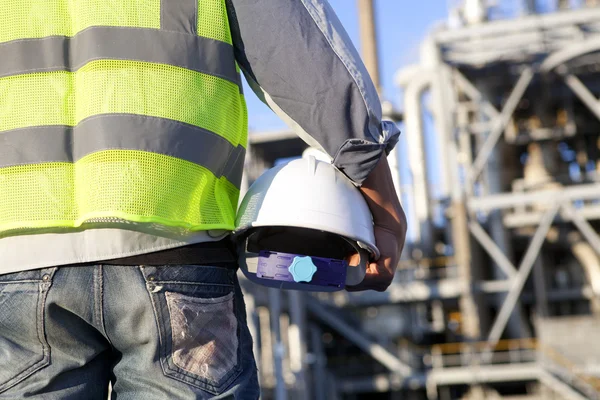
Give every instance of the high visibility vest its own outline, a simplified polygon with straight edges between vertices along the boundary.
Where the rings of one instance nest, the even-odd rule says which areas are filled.
[[[247,138],[247,113],[234,53],[224,0],[1,0],[0,5],[0,183],[0,237],[32,229],[75,228],[89,224],[115,221],[156,225],[189,231],[216,229],[233,230]]]

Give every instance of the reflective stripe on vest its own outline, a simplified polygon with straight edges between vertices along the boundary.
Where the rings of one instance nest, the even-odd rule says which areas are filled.
[[[0,77],[38,72],[59,71],[75,71],[94,60],[109,59],[142,61],[172,65],[220,77],[239,85],[240,81],[235,66],[235,60],[232,46],[223,42],[177,32],[140,28],[92,27],[71,37],[51,37],[16,41],[0,44],[0,53],[11,55],[0,63]]]
[[[247,115],[229,32],[224,0],[122,0],[121,7],[130,13],[111,9],[117,2],[91,1],[95,8],[74,10],[72,15],[41,2],[35,18],[24,18],[28,1],[0,4],[0,14],[9,16],[0,31],[0,198],[0,237],[15,230],[32,229],[75,228],[92,221],[114,219],[172,227],[188,231],[214,229],[233,229],[247,140]]]
[[[223,138],[201,128],[171,120],[146,116],[105,114],[89,118],[74,127],[56,125],[26,128],[3,132],[0,136],[2,143],[10,143],[10,147],[5,145],[0,145],[0,168],[30,164],[57,162],[75,162],[92,153],[114,149],[130,149],[156,153],[178,158],[200,165],[211,171],[218,177],[223,176],[236,185],[241,181],[245,151],[243,145],[234,146]],[[27,152],[18,152],[13,149],[27,149]],[[82,139],[82,134],[88,137]]]

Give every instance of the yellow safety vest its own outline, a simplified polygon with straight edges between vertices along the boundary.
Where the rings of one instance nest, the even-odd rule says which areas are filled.
[[[214,229],[233,229],[247,139],[247,113],[234,53],[224,0],[1,0],[0,10],[0,237],[29,230],[84,227],[88,224],[115,221],[158,225],[191,231]]]

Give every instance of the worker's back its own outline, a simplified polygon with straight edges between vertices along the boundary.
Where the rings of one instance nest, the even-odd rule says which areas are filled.
[[[0,398],[107,399],[110,382],[113,398],[145,399],[191,399],[226,398],[259,399],[258,380],[241,287],[237,278],[238,258],[228,235],[233,230],[246,144],[247,118],[237,65],[244,71],[252,89],[312,145],[327,153],[335,168],[351,180],[348,187],[359,186],[372,211],[373,235],[381,255],[356,290],[383,289],[391,282],[406,228],[384,155],[393,148],[399,133],[395,124],[383,121],[377,92],[348,37],[326,0],[0,0]],[[306,275],[296,266],[292,271],[306,281]],[[288,192],[284,190],[280,202],[284,210]],[[360,247],[361,237],[348,236]],[[288,194],[294,196],[293,181]]]
[[[233,228],[246,141],[247,117],[234,55],[224,0],[9,0],[0,2],[0,194],[0,236],[49,229],[86,227],[118,221],[192,231]]]

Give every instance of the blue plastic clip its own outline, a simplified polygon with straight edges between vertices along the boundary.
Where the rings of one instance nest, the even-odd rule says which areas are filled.
[[[293,261],[289,268],[289,272],[291,273],[293,278],[295,282],[311,282],[315,273],[317,272],[317,268],[310,257],[307,256],[305,257],[296,256]]]

